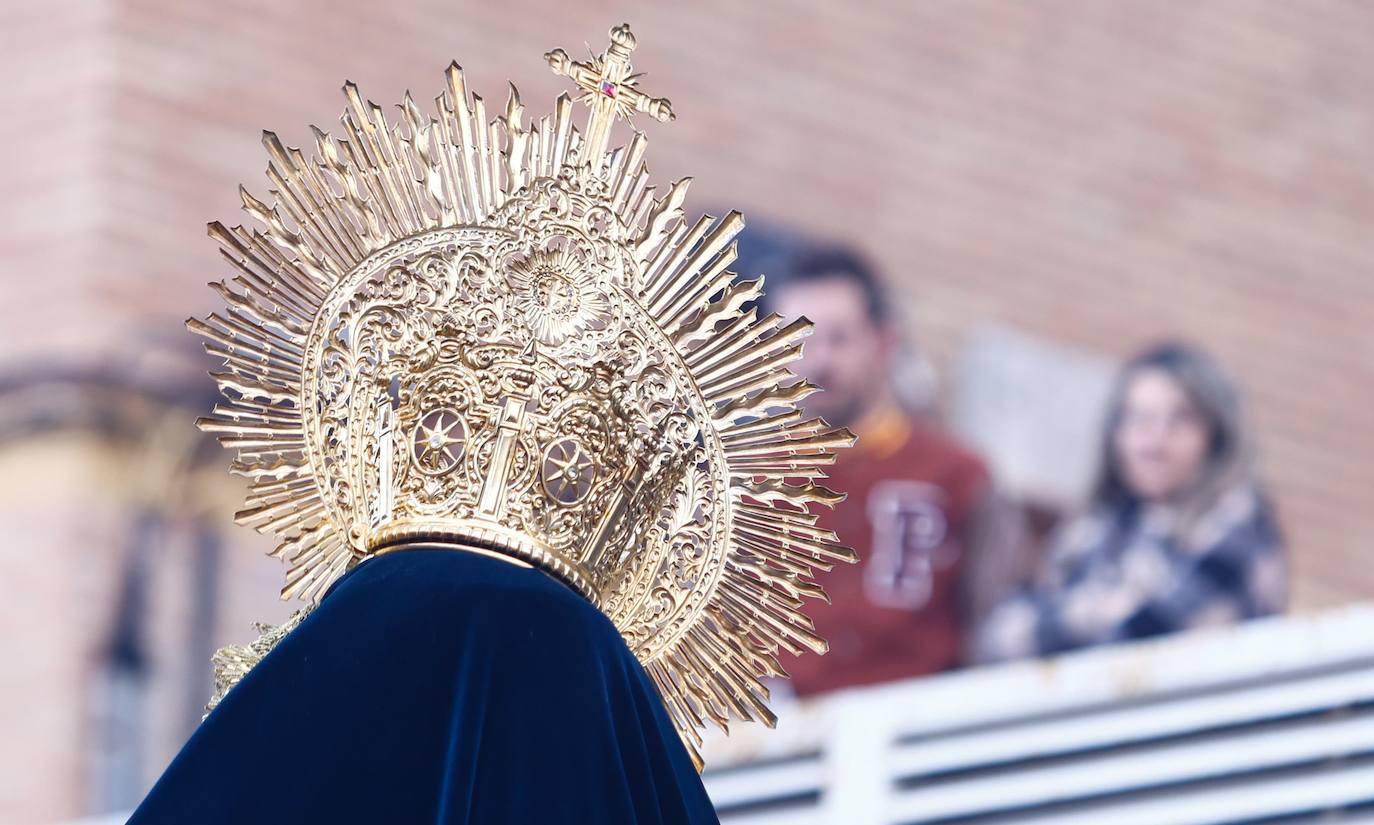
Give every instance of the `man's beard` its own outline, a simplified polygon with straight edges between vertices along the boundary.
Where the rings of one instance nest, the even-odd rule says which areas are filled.
[[[823,390],[802,401],[803,406],[807,415],[821,417],[832,426],[850,428],[862,418],[869,406],[861,394],[857,393],[842,399]],[[816,381],[822,388],[826,385]]]

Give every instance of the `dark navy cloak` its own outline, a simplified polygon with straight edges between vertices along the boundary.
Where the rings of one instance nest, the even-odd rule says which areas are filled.
[[[541,572],[461,551],[409,550],[365,561],[339,581],[316,609],[229,693],[192,736],[130,820],[133,825],[241,823],[411,823],[462,825],[470,823],[697,823],[717,821],[700,779],[652,684],[610,621],[578,594]]]

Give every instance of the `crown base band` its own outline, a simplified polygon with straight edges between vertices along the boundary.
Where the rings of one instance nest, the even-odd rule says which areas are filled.
[[[414,520],[406,519],[389,523],[372,532],[366,543],[369,555],[378,556],[406,549],[438,549],[471,552],[538,569],[554,577],[595,604],[599,604],[599,591],[578,565],[570,561],[557,551],[529,537],[504,528],[494,523],[465,520]]]

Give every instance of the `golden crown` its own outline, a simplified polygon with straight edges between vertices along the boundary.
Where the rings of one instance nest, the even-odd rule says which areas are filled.
[[[762,279],[738,282],[730,271],[741,215],[687,221],[682,207],[690,178],[676,182],[659,198],[648,181],[643,133],[608,153],[611,126],[636,112],[671,121],[671,104],[640,91],[628,60],[636,40],[622,24],[604,54],[579,63],[560,49],[544,55],[554,71],[575,81],[590,112],[583,130],[573,127],[573,99],[561,94],[551,114],[529,123],[513,86],[503,116],[489,120],[482,98],[467,91],[461,67],[451,64],[435,118],[406,95],[396,124],[348,84],[340,138],[315,129],[314,159],[265,132],[274,202],[270,205],[241,190],[245,210],[262,228],[209,226],[237,275],[214,285],[229,308],[188,324],[225,363],[215,376],[226,399],[199,425],[238,453],[232,469],[252,482],[239,522],[281,537],[275,553],[291,564],[283,595],[313,601],[353,562],[402,547],[443,546],[489,553],[538,567],[574,588],[610,617],[655,682],[690,748],[707,719],[724,727],[729,716],[773,722],[760,677],[784,674],[775,654],[826,649],[801,611],[802,597],[825,597],[810,576],[852,556],[808,511],[841,498],[816,482],[851,434],[802,415],[795,403],[815,389],[787,371],[811,325],[756,317]]]

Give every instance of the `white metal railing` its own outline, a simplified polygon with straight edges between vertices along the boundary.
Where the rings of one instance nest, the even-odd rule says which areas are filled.
[[[708,742],[706,785],[726,825],[1001,825],[1233,825],[1310,822],[1374,823],[1374,605],[1360,605],[1317,615],[1273,618],[1240,626],[1074,654],[1055,659],[983,668],[836,694],[780,707],[777,730],[746,724]],[[68,825],[115,825],[125,814],[79,821]]]
[[[1318,615],[1287,617],[1037,661],[985,668],[853,691],[782,707],[776,732],[746,725],[708,744],[706,785],[727,825],[763,823],[1111,823],[1115,825],[1206,825],[1309,821],[1374,822],[1374,605],[1360,605]]]

